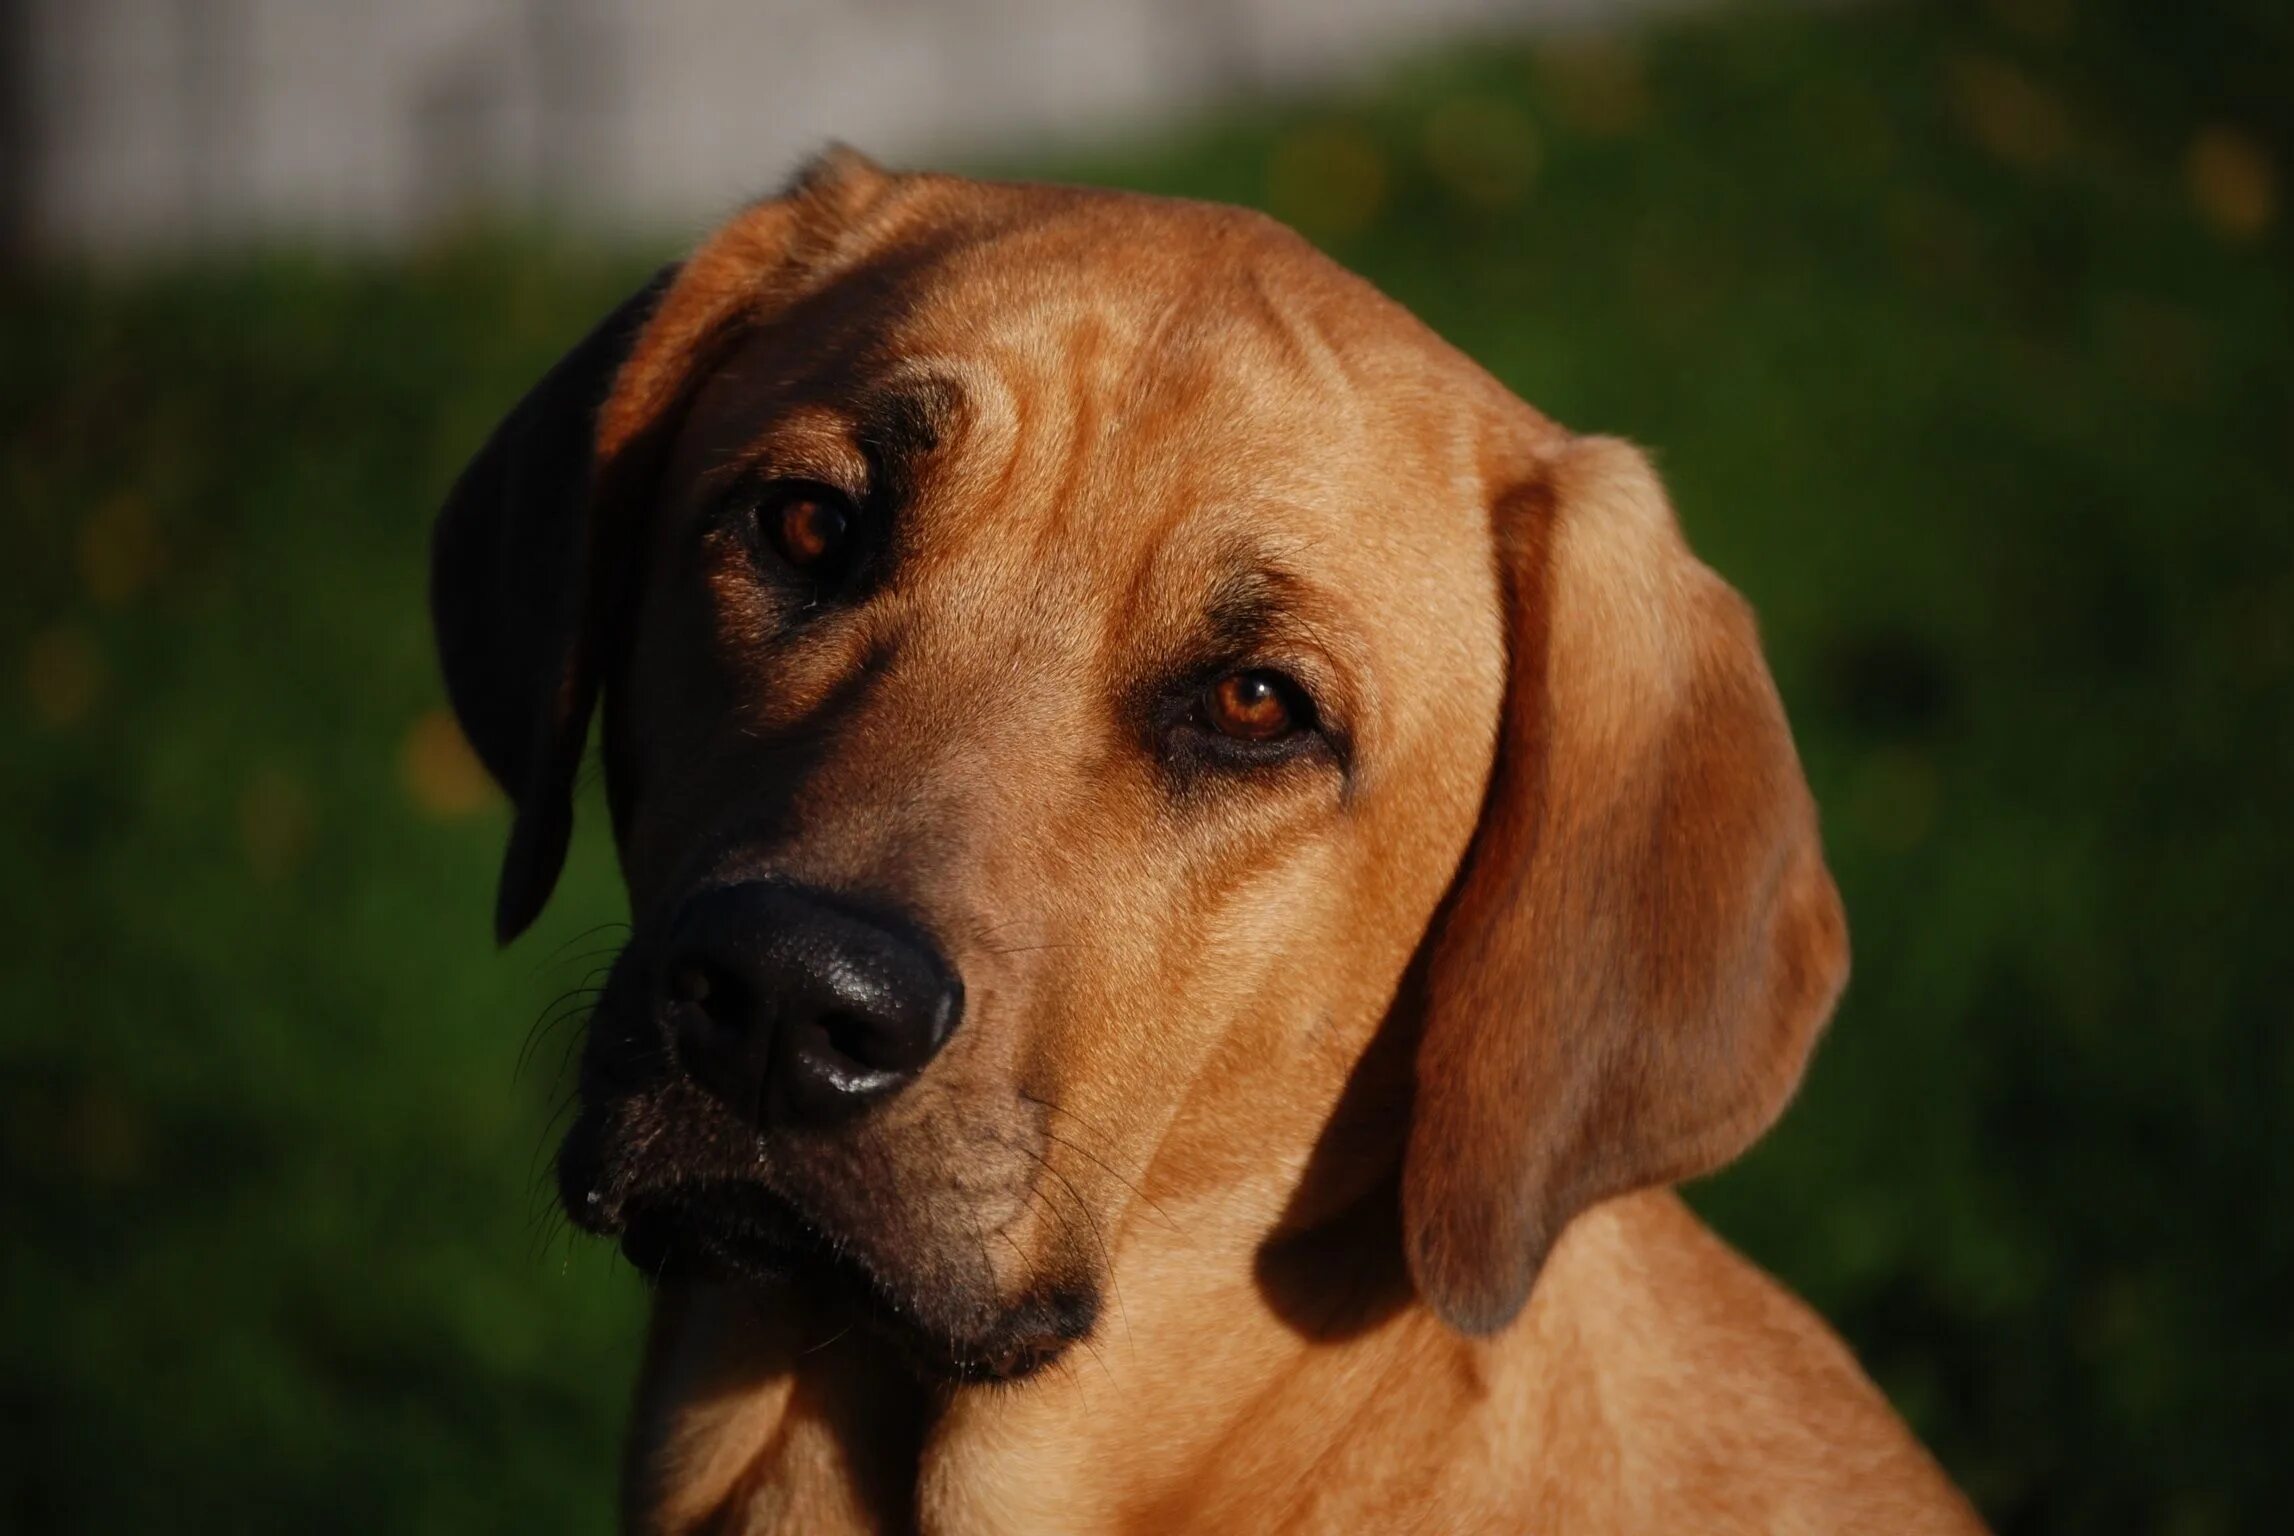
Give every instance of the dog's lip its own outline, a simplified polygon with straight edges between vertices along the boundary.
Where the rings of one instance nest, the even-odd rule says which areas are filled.
[[[782,1261],[833,1248],[828,1238],[805,1212],[760,1177],[721,1173],[696,1175],[613,1151],[618,1135],[611,1106],[586,1108],[567,1133],[557,1156],[561,1201],[574,1225],[593,1235],[628,1240],[635,1234],[640,1248],[667,1242],[725,1250],[722,1256],[748,1263],[768,1256]]]
[[[711,1171],[705,1147],[683,1161],[647,1129],[659,1104],[638,1097],[587,1101],[559,1148],[558,1173],[562,1203],[574,1225],[594,1235],[616,1239],[629,1261],[652,1282],[710,1278],[742,1287],[791,1286],[815,1302],[847,1315],[893,1345],[924,1378],[956,1382],[1013,1382],[1042,1370],[1093,1330],[1100,1302],[1096,1281],[1052,1281],[959,1324],[956,1334],[927,1320],[898,1277],[879,1273],[860,1249],[771,1183],[765,1162],[734,1155]]]
[[[584,1109],[559,1145],[556,1166],[561,1201],[569,1218],[578,1228],[597,1236],[618,1236],[624,1222],[624,1194],[608,1176],[605,1149],[610,1130],[604,1115],[595,1106]]]
[[[697,1172],[628,1148],[618,1106],[607,1103],[587,1105],[566,1135],[558,1153],[559,1194],[571,1222],[592,1235],[616,1239],[632,1264],[652,1280],[704,1273],[736,1281],[771,1282],[810,1272],[832,1272],[845,1284],[882,1294],[882,1288],[852,1260],[845,1247],[799,1204],[756,1173],[735,1171]]]
[[[841,1310],[896,1346],[925,1376],[955,1382],[1015,1382],[1044,1369],[1091,1330],[1099,1306],[1096,1292],[1061,1291],[1033,1297],[1010,1309],[1011,1326],[967,1345],[924,1326],[898,1293],[788,1201],[755,1179],[713,1179],[645,1184],[611,1200],[592,1188],[592,1211],[575,1215],[585,1229],[617,1238],[626,1258],[652,1281],[713,1278],[741,1285],[793,1284],[815,1300]]]
[[[620,1215],[618,1236],[624,1253],[640,1271],[656,1278],[694,1272],[723,1273],[737,1280],[781,1279],[834,1256],[834,1246],[801,1213],[761,1184],[712,1181],[694,1186],[673,1185],[632,1195]]]
[[[630,1199],[619,1237],[624,1256],[653,1280],[704,1278],[750,1285],[785,1283],[866,1325],[903,1352],[922,1373],[942,1379],[968,1382],[1015,1381],[1045,1367],[1073,1341],[1074,1334],[1056,1327],[1023,1330],[966,1348],[923,1327],[890,1287],[762,1185],[713,1183],[644,1193]]]

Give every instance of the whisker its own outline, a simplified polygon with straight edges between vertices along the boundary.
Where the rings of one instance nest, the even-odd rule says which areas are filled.
[[[802,1357],[814,1354],[833,1346],[851,1333],[856,1324],[849,1322],[844,1327],[828,1337],[799,1351],[797,1356]]]
[[[623,944],[613,944],[592,949],[552,962],[554,964],[577,964],[607,957],[618,957],[627,946]],[[602,970],[611,970],[611,961],[605,966],[597,969]],[[590,974],[598,974],[594,971]]]
[[[537,1184],[549,1176],[554,1167],[553,1150],[560,1138],[569,1118],[579,1107],[578,1094],[567,1092],[561,1095],[556,1106],[546,1121],[529,1162],[529,1172]]]
[[[625,932],[631,931],[631,925],[621,921],[611,921],[595,925],[569,937],[534,965],[531,975],[538,976],[543,969],[558,962],[567,950],[609,929],[619,929]]]
[[[1067,1140],[1045,1126],[1043,1133],[1048,1139],[1089,1159],[1120,1183],[1157,1215],[1174,1234],[1184,1236],[1184,1231],[1172,1216],[1139,1185],[1087,1148]]]
[[[1041,1097],[1022,1087],[1016,1090],[1020,1097],[1027,1101],[1038,1105],[1054,1113],[1064,1115],[1076,1122],[1079,1128],[1090,1132],[1105,1142],[1111,1143],[1116,1139],[1107,1132],[1080,1115],[1053,1101]]]
[[[602,995],[604,989],[584,987],[563,993],[548,1003],[529,1030],[514,1061],[511,1077],[514,1083],[522,1078],[541,1042],[564,1027],[571,1019],[587,1014]]]
[[[1088,1148],[1060,1136],[1048,1127],[1043,1127],[1043,1134],[1052,1141],[1086,1157],[1122,1184],[1151,1209],[1176,1234],[1184,1236],[1184,1230],[1168,1212],[1135,1182]],[[1080,1117],[1056,1104],[1019,1089],[1020,1096],[1055,1113],[1063,1114],[1083,1128],[1109,1141],[1113,1139]]]
[[[1110,1288],[1115,1298],[1126,1336],[1126,1349],[1135,1348],[1129,1327],[1127,1313],[1112,1257],[1097,1223],[1088,1206],[1070,1180],[1031,1149],[1022,1146],[1018,1149],[1029,1156],[1047,1173],[1064,1187],[1092,1232],[1095,1241],[1101,1253]]]

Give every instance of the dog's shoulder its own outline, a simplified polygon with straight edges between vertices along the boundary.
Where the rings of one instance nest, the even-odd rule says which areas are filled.
[[[1981,1532],[1982,1524],[1841,1341],[1812,1309],[1712,1232],[1669,1190],[1608,1201],[1571,1225],[1524,1321],[1537,1371],[1568,1397],[1570,1409],[1547,1420],[1568,1455],[1609,1462],[1616,1475],[1603,1480],[1618,1505],[1591,1528],[1768,1532],[1865,1530],[1948,1533]]]

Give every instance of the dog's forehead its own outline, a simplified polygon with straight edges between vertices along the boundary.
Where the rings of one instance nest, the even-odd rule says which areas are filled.
[[[965,219],[920,214],[780,319],[757,328],[700,393],[684,457],[690,473],[786,447],[853,460],[929,445],[933,543],[1084,538],[1109,557],[1131,542],[1142,557],[1184,555],[1190,545],[1233,549],[1239,531],[1263,535],[1350,581],[1353,568],[1480,542],[1486,534],[1489,424],[1500,389],[1406,312],[1274,221],[1241,210],[1155,198],[966,184]]]
[[[1062,199],[1043,215],[966,244],[912,275],[913,299],[899,311],[892,355],[918,373],[932,360],[973,387],[982,413],[1000,415],[1008,432],[1063,431],[1068,438],[1094,433],[1110,449],[1125,439],[1168,451],[1235,455],[1260,473],[1335,474],[1346,459],[1357,481],[1373,459],[1420,472],[1473,470],[1474,391],[1457,387],[1476,371],[1413,317],[1278,223],[1245,210],[1103,193]]]

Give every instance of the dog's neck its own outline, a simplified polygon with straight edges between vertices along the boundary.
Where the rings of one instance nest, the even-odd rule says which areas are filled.
[[[1443,1326],[1415,1298],[1402,1260],[1395,1128],[1407,1121],[1401,1045],[1376,1045],[1322,1100],[1313,1120],[1324,1132],[1282,1168],[1241,1176],[1229,1171],[1193,1187],[1166,1167],[1109,1237],[1115,1271],[1105,1284],[1097,1334],[1020,1383],[956,1386],[921,1384],[890,1343],[793,1293],[738,1293],[721,1287],[666,1284],[657,1297],[626,1480],[632,1529],[654,1531],[920,1531],[958,1535],[1107,1529],[1269,1528],[1264,1512],[1289,1500],[1301,1529],[1374,1522],[1367,1512],[1409,1492],[1316,1473],[1371,1421],[1411,1425],[1425,1440],[1392,1464],[1416,1479],[1485,1455],[1493,1422],[1516,1426],[1539,1411],[1516,1364],[1540,1328],[1530,1317],[1496,1343],[1469,1342]],[[1246,1069],[1206,1074],[1230,1091],[1198,1097],[1178,1145],[1219,1145],[1236,1115],[1280,1098],[1253,1088]],[[1333,1498],[1365,1501],[1363,1519],[1350,1522],[1326,1505]],[[1509,1481],[1480,1471],[1466,1483],[1504,1492]]]
[[[1348,1223],[1373,1219],[1360,1213],[1262,1250],[1259,1260],[1176,1286],[1158,1268],[1190,1260],[1149,1240],[1122,1255],[1107,1326],[1094,1341],[1019,1384],[934,1387],[918,1383],[887,1344],[790,1296],[762,1296],[703,1286],[669,1285],[658,1295],[629,1468],[630,1527],[640,1530],[1031,1532],[1187,1528],[1315,1529],[1366,1523],[1455,1482],[1509,1505],[1548,1497],[1544,1455],[1493,1475],[1493,1446],[1555,1445],[1547,1423],[1579,1347],[1551,1308],[1537,1307],[1513,1331],[1488,1344],[1460,1339],[1409,1297],[1397,1254],[1383,1273],[1361,1258],[1385,1250]],[[1405,1426],[1417,1445],[1382,1462],[1405,1486],[1330,1476],[1327,1463],[1369,1433],[1389,1440]],[[1579,1438],[1599,1417],[1578,1415],[1566,1438]],[[1267,1509],[1293,1511],[1270,1525]]]
[[[875,1531],[904,1529],[932,1404],[880,1342],[840,1321],[820,1317],[794,1294],[746,1292],[712,1284],[671,1281],[657,1287],[623,1471],[624,1528],[634,1531]]]

